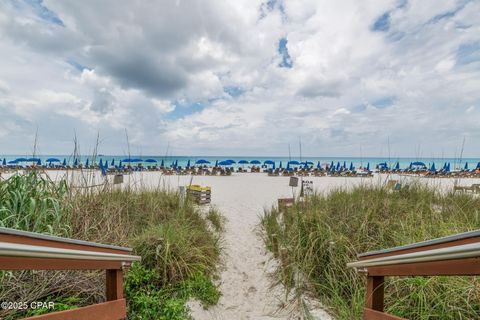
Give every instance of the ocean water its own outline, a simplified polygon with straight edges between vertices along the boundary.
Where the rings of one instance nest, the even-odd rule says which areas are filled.
[[[201,159],[209,161],[210,165],[214,165],[217,161],[228,160],[235,160],[234,167],[243,166],[247,167],[248,165],[237,164],[241,160],[248,160],[246,161],[259,160],[262,164],[267,160],[273,160],[278,168],[281,162],[284,168],[289,160],[296,160],[300,162],[307,161],[313,162],[315,167],[319,161],[320,164],[331,163],[332,161],[336,164],[338,161],[342,165],[345,163],[348,168],[351,163],[356,167],[365,167],[369,162],[370,168],[374,168],[377,164],[385,162],[392,168],[398,161],[401,169],[408,167],[410,163],[418,161],[423,162],[429,167],[434,163],[437,169],[441,169],[446,162],[451,163],[451,169],[463,169],[468,162],[468,169],[476,168],[480,161],[480,158],[466,158],[462,159],[454,158],[391,158],[369,157],[357,158],[359,157],[301,157],[293,157],[289,159],[288,157],[254,157],[250,156],[246,157],[204,156],[148,156],[132,155],[129,159],[141,159],[144,161],[147,159],[154,159],[158,163],[142,162],[143,166],[159,164],[163,161],[165,166],[170,166],[173,162],[178,161],[178,166],[185,167],[190,159],[191,166]],[[99,163],[101,159],[104,164],[106,160],[110,166],[114,160],[114,164],[118,165],[120,161],[128,158],[128,156],[122,155],[97,155],[95,159],[91,156],[82,155],[77,157],[79,163],[85,164],[88,158],[90,164],[94,162]],[[57,158],[62,162],[65,160],[69,165],[73,165],[75,158],[71,155],[40,155],[35,157],[40,159],[44,164],[48,158]],[[20,158],[28,158],[33,157],[30,155],[6,155],[0,156],[0,160],[6,159],[6,162]],[[137,162],[131,165],[137,165]],[[123,162],[124,166],[127,163]]]

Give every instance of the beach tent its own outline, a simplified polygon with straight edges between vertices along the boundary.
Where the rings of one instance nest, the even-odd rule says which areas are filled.
[[[190,162],[190,158],[187,162],[187,163],[186,167],[189,168],[190,168],[191,160]]]
[[[254,160],[250,161],[250,164],[260,164],[262,163],[258,160]]]
[[[469,169],[468,166],[468,162],[466,162],[464,168],[464,170],[468,170]]]
[[[151,163],[155,163],[158,161],[154,159],[147,159],[143,162]]]
[[[62,165],[65,167],[67,165],[66,158],[64,158]]]
[[[115,164],[115,159],[113,158],[111,162],[111,163],[112,168]]]
[[[210,162],[204,159],[200,159],[196,161],[195,164],[210,164]]]
[[[89,165],[89,158],[87,158],[85,165],[87,168]]]
[[[247,164],[250,163],[246,160],[241,160],[237,163],[242,164]]]

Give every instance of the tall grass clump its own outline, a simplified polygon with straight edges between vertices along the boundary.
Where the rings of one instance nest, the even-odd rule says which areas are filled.
[[[480,199],[468,195],[456,194],[443,194],[419,185],[412,185],[397,192],[393,192],[381,187],[361,186],[348,190],[337,189],[327,194],[318,194],[309,197],[280,214],[277,208],[266,211],[262,221],[266,245],[280,261],[279,270],[280,280],[288,287],[298,292],[312,294],[318,297],[338,319],[360,319],[365,299],[366,278],[345,266],[349,262],[354,261],[358,253],[392,247],[472,230],[480,228]],[[480,316],[480,285],[476,277],[388,277],[385,290],[386,311],[408,319],[474,319]]]
[[[31,173],[27,175],[17,175],[0,182],[0,225],[28,231],[47,233],[95,242],[132,247],[135,254],[142,256],[142,262],[134,264],[125,277],[125,294],[128,305],[128,318],[133,319],[186,319],[190,317],[186,302],[191,298],[196,298],[206,307],[217,302],[220,295],[214,283],[219,258],[222,223],[219,213],[211,208],[210,213],[205,212],[188,201],[183,201],[178,193],[162,189],[130,188],[116,189],[106,184],[99,189],[83,188],[72,188],[64,181],[54,183],[39,173]],[[102,272],[32,272],[0,272],[0,301],[54,301],[64,308],[81,306],[103,301],[105,289]],[[0,318],[13,319],[28,315],[23,313],[0,312]],[[220,229],[212,228],[211,215],[219,215],[216,220]]]

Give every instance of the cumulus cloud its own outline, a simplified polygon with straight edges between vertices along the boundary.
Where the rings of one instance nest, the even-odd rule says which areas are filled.
[[[30,1],[11,0],[0,3],[0,110],[2,114],[1,153],[24,153],[29,150],[32,136],[37,126],[45,153],[69,153],[74,132],[86,147],[81,151],[88,152],[98,131],[102,136],[102,153],[121,153],[125,151],[125,128],[135,150],[141,153],[162,154],[169,144],[180,154],[232,154],[285,155],[290,143],[296,144],[300,137],[310,155],[360,155],[385,155],[387,140],[397,156],[413,155],[420,144],[426,156],[453,155],[463,137],[467,138],[467,153],[477,157],[480,146],[477,111],[480,100],[480,25],[478,21],[479,3],[475,1],[457,0],[441,1],[317,1],[252,0],[248,2],[184,0],[170,1]]]

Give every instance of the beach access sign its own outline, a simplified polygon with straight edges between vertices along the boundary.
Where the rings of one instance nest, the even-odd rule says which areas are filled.
[[[302,181],[301,192],[301,196],[309,196],[313,195],[314,191],[313,186],[313,181],[305,180]]]

